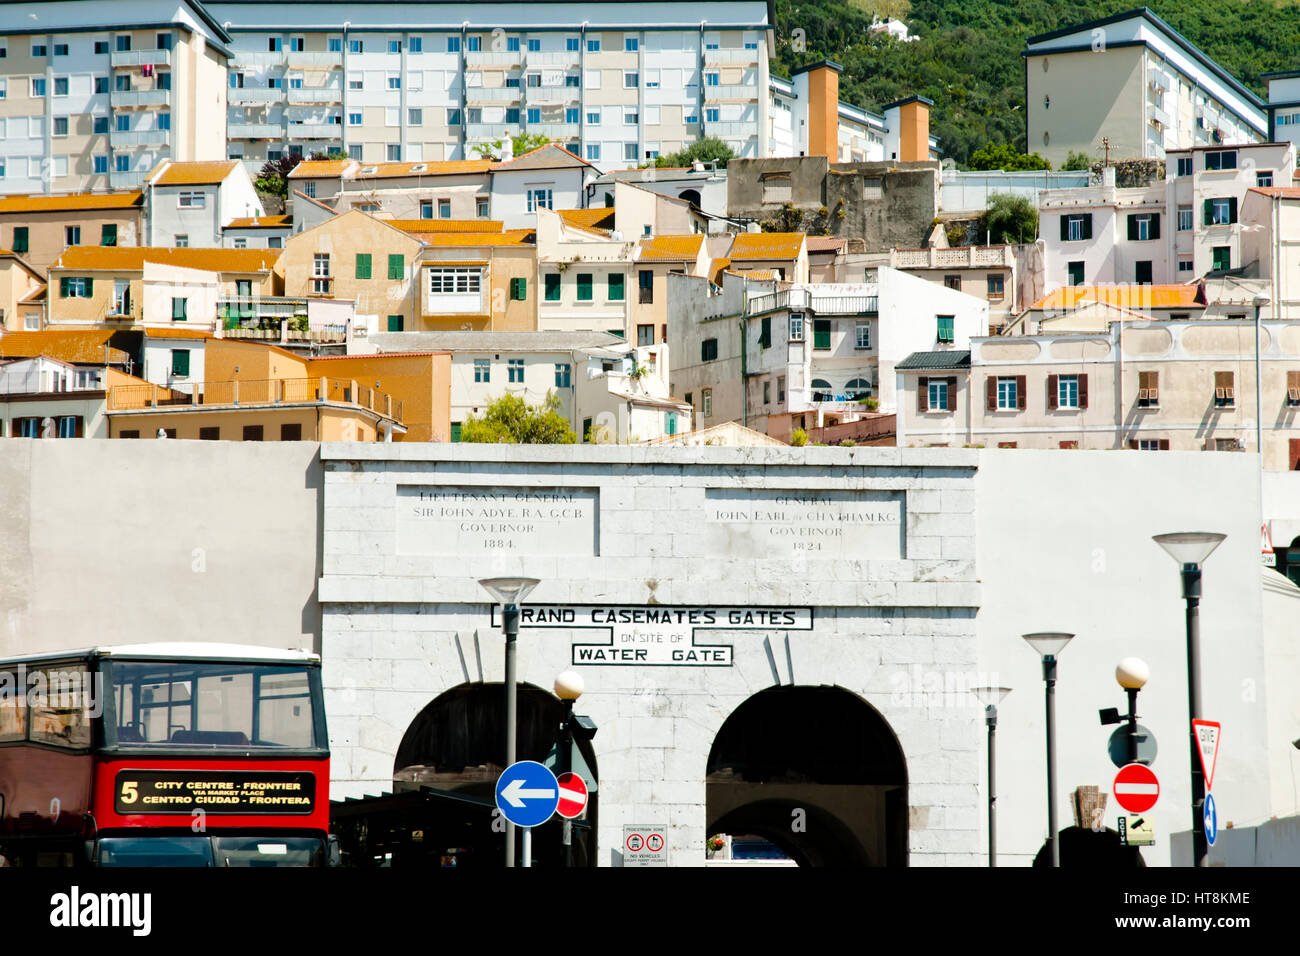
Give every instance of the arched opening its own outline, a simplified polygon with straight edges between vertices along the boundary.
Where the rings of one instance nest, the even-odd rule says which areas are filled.
[[[846,395],[849,400],[856,400],[862,397],[870,397],[872,394],[872,387],[869,380],[862,378],[854,378],[847,383],[846,388]]]
[[[812,866],[906,866],[908,841],[907,773],[904,755],[890,726],[874,708],[853,693],[835,686],[778,686],[751,696],[733,712],[716,735],[707,765],[706,790],[707,833],[754,838],[769,842],[798,864]]]
[[[500,683],[467,683],[451,688],[430,702],[413,720],[399,745],[393,768],[394,790],[411,790],[426,787],[450,796],[430,819],[422,840],[426,856],[445,857],[447,849],[455,849],[456,866],[500,866],[504,855],[503,834],[492,829],[491,807],[494,803],[496,781],[504,767],[504,686]],[[565,705],[548,691],[522,682],[517,688],[517,727],[516,760],[545,761],[556,742]],[[537,866],[562,866],[562,820],[557,816],[533,831],[533,857]],[[584,821],[573,830],[572,861],[575,866],[595,865],[595,833],[598,793],[591,794]],[[592,774],[598,773],[595,756],[589,741],[579,741],[578,748]]]
[[[680,193],[678,198],[691,203],[694,207],[699,208],[701,204],[701,196],[699,191],[694,189],[686,189]]]
[[[821,401],[829,401],[833,400],[833,387],[830,382],[824,379],[818,378],[811,381],[812,395],[812,400],[816,402]]]
[[[1300,586],[1300,536],[1296,536],[1285,549],[1274,549],[1281,552],[1278,556],[1277,569],[1294,583]]]

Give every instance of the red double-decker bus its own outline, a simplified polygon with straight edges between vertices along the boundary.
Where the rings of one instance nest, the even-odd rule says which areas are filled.
[[[329,753],[317,654],[237,645],[176,643],[111,647],[0,660],[0,856],[8,866],[324,866],[327,857]]]

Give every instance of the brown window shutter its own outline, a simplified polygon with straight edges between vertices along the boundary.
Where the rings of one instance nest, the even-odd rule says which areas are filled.
[[[75,416],[75,437],[79,438],[84,437],[84,416]]]
[[[1134,439],[1130,439],[1128,443],[1129,449],[1134,450],[1138,450],[1139,446],[1138,440]]]
[[[1085,373],[1078,376],[1078,393],[1079,409],[1088,409],[1088,377]]]
[[[918,377],[917,402],[917,412],[928,412],[928,378],[924,377]]]
[[[1170,450],[1170,441],[1167,439],[1159,439],[1159,450]]]
[[[1300,469],[1300,439],[1289,439],[1289,450],[1290,470],[1295,471]]]
[[[986,380],[986,410],[991,412],[997,410],[997,380],[995,376],[989,376]]]
[[[957,377],[949,377],[947,380],[947,400],[946,411],[956,411],[956,405]]]
[[[1017,395],[1017,410],[1024,410],[1026,407],[1026,376],[1015,376]]]
[[[1047,406],[1049,410],[1056,410],[1058,407],[1059,389],[1059,376],[1055,374],[1050,374],[1047,378]]]

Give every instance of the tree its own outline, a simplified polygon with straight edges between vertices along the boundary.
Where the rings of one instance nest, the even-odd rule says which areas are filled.
[[[654,163],[655,167],[690,167],[696,159],[705,164],[716,162],[725,167],[726,162],[735,156],[733,150],[723,141],[715,137],[705,137],[695,142],[678,152],[656,157]]]
[[[554,391],[549,391],[542,406],[529,406],[521,396],[506,394],[492,403],[481,418],[471,416],[462,427],[460,438],[462,442],[525,444],[571,444],[576,442],[576,436],[566,419],[559,412],[560,400]]]
[[[519,156],[525,153],[557,141],[543,135],[518,132],[511,138],[513,156]],[[480,158],[500,162],[504,149],[505,137],[472,146],[473,150],[479,154]]]
[[[1092,157],[1081,151],[1077,151],[1071,150],[1067,158],[1060,168],[1062,171],[1082,171],[1090,169],[1094,161]]]
[[[259,191],[287,198],[287,176],[302,160],[302,154],[295,152],[290,152],[283,155],[281,159],[275,160],[269,160],[263,165],[256,178],[255,185]]]
[[[990,197],[989,206],[980,219],[980,232],[982,236],[986,235],[991,243],[1016,243],[1033,242],[1037,235],[1038,223],[1038,212],[1027,197],[1004,194],[996,194]]]
[[[1042,170],[1051,168],[1050,162],[1037,154],[1027,154],[1021,153],[1008,143],[986,143],[970,155],[970,164],[971,170],[996,170],[1009,171]]]

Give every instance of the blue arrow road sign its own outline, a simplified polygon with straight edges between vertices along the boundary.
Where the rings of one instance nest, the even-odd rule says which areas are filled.
[[[550,818],[558,806],[559,792],[556,777],[547,767],[535,761],[519,761],[507,768],[498,779],[495,796],[496,805],[507,820],[517,826],[524,827],[538,826]]]
[[[1217,812],[1215,802],[1211,794],[1205,795],[1203,824],[1208,845],[1213,846],[1216,840],[1217,832]]]

